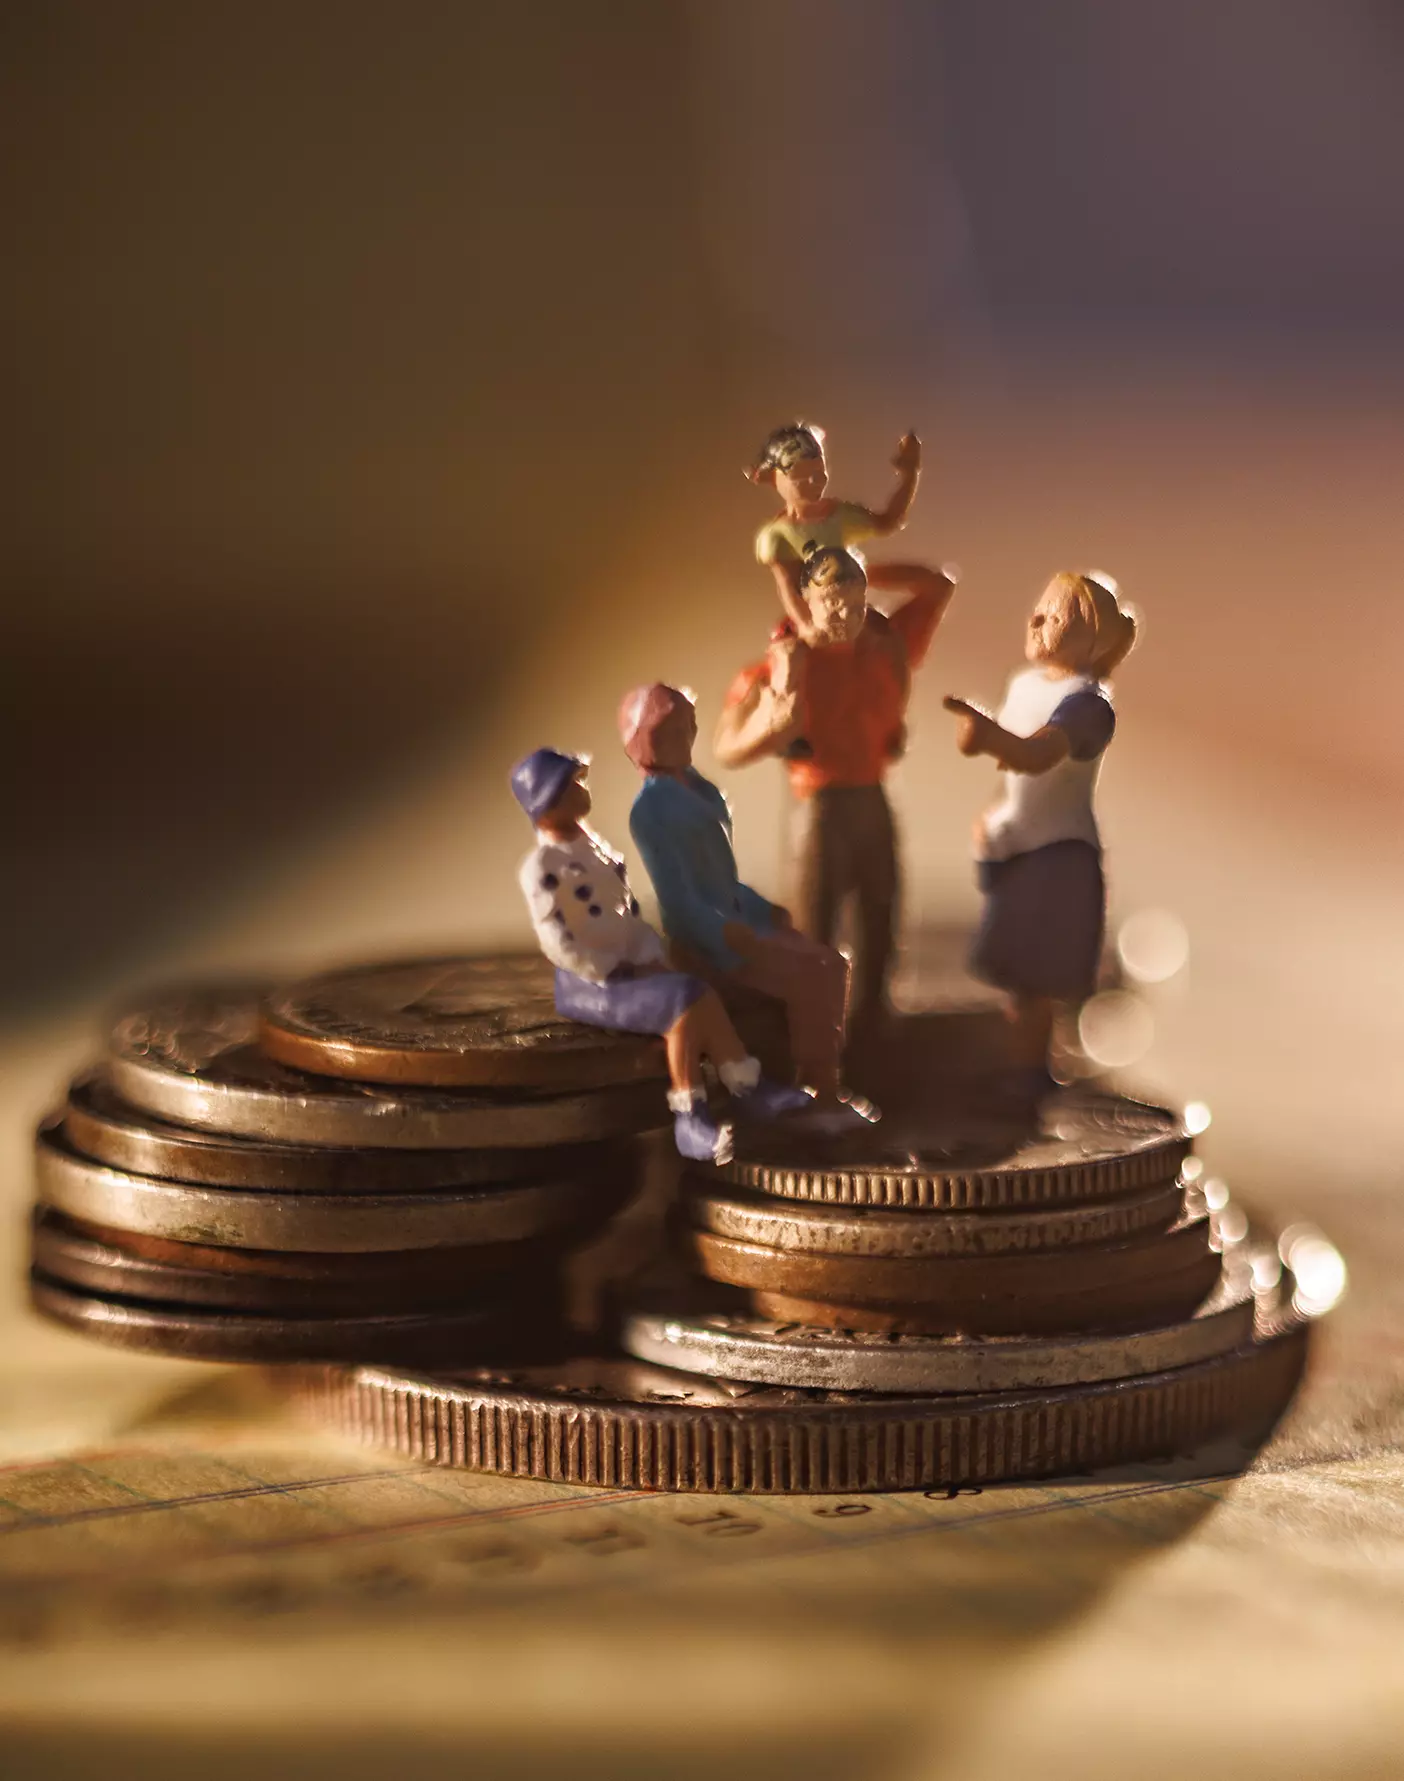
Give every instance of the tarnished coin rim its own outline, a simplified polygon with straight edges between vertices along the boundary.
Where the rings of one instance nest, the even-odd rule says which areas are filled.
[[[379,1096],[364,1090],[342,1096],[323,1092],[303,1097],[174,1070],[154,1060],[108,1054],[105,1071],[120,1096],[134,1107],[175,1123],[228,1136],[281,1143],[394,1149],[543,1148],[633,1135],[667,1123],[666,1099],[659,1084],[648,1081],[566,1095],[492,1099],[485,1092],[451,1101],[446,1091],[417,1098],[414,1089]]]
[[[1254,1338],[1256,1311],[1250,1267],[1239,1259],[1192,1318],[1136,1331],[1045,1337],[1006,1336],[989,1338],[867,1335],[812,1326],[786,1325],[744,1314],[703,1313],[679,1314],[662,1306],[639,1308],[624,1314],[619,1340],[627,1353],[654,1365],[715,1378],[789,1388],[881,1393],[976,1393],[1061,1388],[1158,1372],[1212,1358]]]
[[[1189,1133],[1182,1127],[1128,1147],[1124,1153],[1063,1164],[1022,1168],[1015,1163],[964,1170],[936,1166],[901,1169],[855,1161],[827,1166],[800,1166],[741,1157],[718,1167],[713,1175],[742,1188],[783,1198],[840,1205],[953,1210],[1026,1207],[1111,1197],[1173,1178],[1193,1146]],[[1123,1096],[1101,1094],[1094,1099],[1163,1114],[1171,1122],[1176,1118],[1171,1111]]]
[[[947,1213],[862,1207],[833,1211],[828,1205],[711,1189],[697,1176],[684,1177],[679,1207],[690,1225],[717,1235],[788,1251],[834,1256],[891,1257],[1003,1257],[1043,1251],[1063,1251],[1169,1228],[1182,1208],[1184,1192],[1177,1176],[1127,1195],[1076,1205],[1020,1208],[1010,1212]]]
[[[1301,1374],[1307,1333],[1304,1321],[1287,1316],[1277,1328],[1224,1355],[1180,1368],[1133,1378],[1030,1393],[907,1397],[879,1394],[796,1394],[796,1401],[688,1407],[694,1377],[676,1372],[676,1400],[616,1402],[394,1372],[383,1367],[301,1369],[291,1377],[296,1396],[311,1416],[348,1436],[427,1462],[548,1481],[666,1492],[820,1493],[914,1489],[1049,1476],[1172,1454],[1234,1429],[1265,1427],[1282,1412]]]
[[[387,1194],[400,1191],[421,1192],[597,1172],[625,1159],[628,1137],[533,1148],[396,1149],[276,1142],[181,1126],[118,1098],[102,1070],[82,1073],[70,1085],[63,1126],[73,1149],[117,1170],[205,1186],[261,1191]]]
[[[338,985],[379,974],[500,962],[463,956],[383,961],[342,967],[276,987],[265,994],[259,1007],[259,1042],[266,1053],[284,1065],[307,1072],[372,1083],[447,1088],[554,1088],[563,1093],[666,1077],[666,1059],[659,1039],[581,1026],[582,1044],[566,1051],[506,1044],[460,1048],[449,1045],[418,1044],[387,1034],[377,1039],[337,1035],[318,1026],[307,1005],[334,997]]]
[[[570,1225],[588,1208],[617,1191],[621,1205],[631,1184],[590,1178],[531,1182],[452,1193],[337,1196],[203,1188],[119,1171],[85,1158],[63,1143],[59,1113],[41,1125],[36,1141],[36,1183],[40,1201],[87,1222],[193,1242],[244,1248],[364,1252],[503,1242],[539,1236]]]
[[[898,1305],[942,1301],[963,1304],[990,1298],[1065,1299],[1146,1282],[1190,1266],[1209,1252],[1213,1221],[1207,1211],[1186,1212],[1168,1229],[1071,1249],[993,1255],[879,1256],[788,1251],[693,1229],[679,1233],[696,1266],[708,1278],[751,1290],[846,1303]]]
[[[174,1307],[78,1291],[31,1270],[28,1295],[34,1309],[50,1319],[106,1344],[169,1354],[180,1358],[265,1364],[365,1359],[366,1355],[400,1353],[409,1362],[435,1356],[498,1355],[511,1349],[521,1314],[507,1314],[500,1304],[435,1311],[350,1318],[326,1316],[287,1317]]]

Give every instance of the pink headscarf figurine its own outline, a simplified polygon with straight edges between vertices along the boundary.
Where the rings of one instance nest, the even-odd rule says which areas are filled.
[[[814,1092],[817,1118],[807,1122],[811,1133],[840,1133],[871,1121],[877,1111],[840,1091],[848,965],[839,951],[796,934],[788,912],[739,879],[733,846],[731,814],[724,795],[692,764],[697,728],[695,704],[688,692],[660,683],[633,689],[620,704],[619,727],[625,751],[645,777],[629,816],[631,833],[650,874],[674,958],[721,988],[734,984],[780,1000],[786,1011],[792,1061],[799,1081]]]
[[[657,732],[668,720],[686,712],[689,716],[695,737],[695,702],[687,691],[658,683],[632,689],[621,702],[618,721],[620,733],[626,755],[641,772],[650,773],[659,770],[660,762],[654,746]]]

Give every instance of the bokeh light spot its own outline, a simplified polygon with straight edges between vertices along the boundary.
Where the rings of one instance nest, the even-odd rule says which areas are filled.
[[[1212,1115],[1209,1106],[1201,1101],[1191,1101],[1184,1106],[1182,1118],[1185,1128],[1193,1137],[1202,1134],[1212,1123]]]
[[[1145,983],[1163,983],[1184,968],[1189,959],[1189,934],[1184,922],[1171,911],[1161,908],[1150,908],[1133,913],[1120,926],[1116,942],[1118,955],[1124,968],[1133,979]]]
[[[1120,1067],[1136,1062],[1149,1050],[1155,1035],[1154,1019],[1149,1009],[1139,997],[1127,991],[1105,991],[1094,996],[1083,1006],[1078,1023],[1079,1040],[1084,1051],[1093,1062],[1104,1067]]]

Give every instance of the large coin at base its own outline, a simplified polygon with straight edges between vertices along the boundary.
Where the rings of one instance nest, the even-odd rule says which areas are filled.
[[[191,1243],[260,1250],[379,1251],[504,1242],[593,1228],[623,1204],[637,1186],[631,1171],[602,1177],[528,1182],[454,1193],[375,1195],[289,1194],[202,1188],[109,1169],[75,1153],[64,1140],[58,1114],[39,1130],[36,1146],[36,1182],[39,1201],[88,1223]]]
[[[1128,1240],[1044,1253],[962,1258],[835,1256],[780,1251],[696,1231],[679,1233],[686,1251],[704,1278],[749,1290],[755,1306],[767,1315],[844,1327],[948,1335],[1013,1335],[1143,1326],[1190,1314],[1217,1282],[1222,1258],[1210,1247],[1210,1217],[1199,1213],[1166,1231]]]
[[[1016,1123],[981,1113],[971,1100],[932,1094],[922,1108],[885,1117],[878,1125],[838,1141],[807,1138],[800,1120],[738,1134],[737,1159],[716,1170],[698,1172],[700,1181],[717,1184],[718,1178],[753,1191],[803,1201],[848,1205],[965,1210],[1046,1206],[1117,1196],[1173,1179],[1190,1148],[1190,1138],[1178,1114],[1122,1096],[1078,1088],[1048,1095],[1033,1122]]]
[[[599,1173],[626,1155],[632,1139],[531,1148],[394,1149],[264,1142],[183,1127],[125,1104],[101,1074],[82,1076],[71,1085],[64,1113],[64,1134],[74,1149],[113,1168],[172,1181],[249,1191],[263,1190],[338,1194],[416,1192]]]
[[[49,1208],[38,1208],[31,1229],[31,1264],[44,1277],[81,1292],[200,1309],[234,1310],[250,1314],[349,1317],[474,1307],[485,1293],[498,1298],[511,1291],[527,1301],[558,1273],[564,1258],[563,1244],[538,1240],[480,1246],[358,1254],[221,1249],[138,1236],[69,1219]]]
[[[400,1149],[518,1148],[574,1144],[635,1133],[667,1123],[666,1098],[661,1082],[635,1082],[576,1093],[390,1090],[291,1069],[266,1056],[256,1045],[259,987],[215,984],[179,988],[150,997],[119,1015],[109,1036],[105,1072],[115,1092],[128,1104],[179,1125],[265,1142]]]
[[[1279,1298],[1254,1300],[1251,1266],[1240,1256],[1225,1264],[1223,1279],[1190,1319],[1117,1334],[1080,1332],[1056,1337],[957,1338],[920,1335],[893,1336],[771,1320],[709,1307],[682,1308],[686,1295],[672,1291],[658,1302],[626,1312],[621,1322],[621,1345],[638,1360],[717,1378],[790,1388],[889,1393],[985,1392],[1060,1387],[1123,1378],[1191,1364],[1228,1352],[1254,1339],[1255,1322],[1266,1330],[1277,1309]]]
[[[78,1291],[36,1273],[30,1273],[30,1303],[39,1313],[77,1332],[110,1345],[190,1359],[268,1363],[369,1360],[426,1365],[469,1364],[556,1350],[561,1342],[559,1313],[549,1301],[539,1312],[524,1315],[519,1307],[489,1301],[474,1308],[362,1317],[275,1316],[194,1310]]]
[[[260,1009],[260,1043],[267,1055],[293,1068],[361,1081],[440,1087],[531,1087],[567,1092],[667,1076],[660,1040],[583,1025],[555,1012],[553,967],[538,953],[400,961],[335,970],[269,991]]]
[[[1131,1380],[1036,1392],[927,1397],[782,1390],[714,1381],[638,1362],[594,1357],[559,1366],[424,1376],[375,1367],[320,1369],[294,1375],[294,1390],[312,1417],[355,1438],[425,1461],[512,1476],[637,1490],[790,1493],[902,1490],[1034,1478],[1171,1455],[1232,1431],[1257,1437],[1280,1416],[1300,1376],[1306,1349],[1305,1322],[1291,1314],[1224,1356]]]

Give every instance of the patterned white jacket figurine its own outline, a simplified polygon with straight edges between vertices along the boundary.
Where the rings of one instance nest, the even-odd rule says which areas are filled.
[[[591,808],[585,759],[542,748],[520,760],[510,774],[514,795],[537,829],[537,845],[522,863],[519,879],[543,953],[556,966],[555,1003],[560,1014],[587,1024],[664,1036],[671,1086],[669,1097],[679,1152],[693,1160],[725,1162],[731,1154],[732,1126],[716,1121],[708,1106],[701,1062],[708,1057],[740,1114],[767,1120],[809,1108],[807,1092],[763,1079],[758,1060],[748,1054],[716,992],[699,978],[670,969],[660,935],[640,916],[620,860],[582,821]]]

